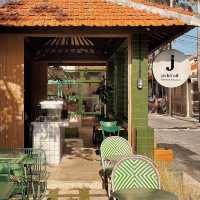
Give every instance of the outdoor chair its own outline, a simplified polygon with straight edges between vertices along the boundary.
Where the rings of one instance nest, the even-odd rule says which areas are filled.
[[[121,127],[117,125],[117,121],[100,121],[101,128],[101,132],[102,134],[103,140],[107,137],[113,135],[118,135],[119,137],[120,128]]]
[[[13,148],[9,149],[0,149],[0,155],[2,158],[0,157],[0,159],[6,159],[9,161],[14,162],[18,162],[11,166],[15,168],[14,172],[16,173],[20,176],[21,171],[17,169],[20,164],[24,167],[25,171],[24,172],[24,177],[26,177],[27,183],[27,192],[28,194],[33,196],[34,199],[41,199],[44,194],[45,194],[47,187],[47,181],[48,175],[46,167],[46,156],[44,151],[40,149],[28,148]],[[13,158],[6,158],[6,155],[12,155]],[[16,176],[13,176],[13,181],[15,180]]]
[[[103,181],[103,186],[109,193],[109,188],[108,190],[109,184],[110,176],[113,168],[116,162],[122,158],[133,155],[131,146],[126,139],[123,138],[118,136],[109,136],[111,137],[107,137],[102,143],[100,147],[100,151],[102,168],[102,172],[101,176]]]
[[[40,149],[26,148],[17,149],[17,151],[23,152],[26,156],[26,158],[24,161],[24,165],[26,168],[26,174],[28,178],[29,186],[29,192],[32,193],[34,199],[41,199],[45,193],[47,188],[47,181],[48,175],[46,167],[47,165],[45,152],[44,151]]]
[[[127,157],[122,159],[114,166],[111,177],[111,182],[112,192],[118,191],[124,189],[137,189],[141,188],[150,189],[160,189],[160,177],[158,171],[153,162],[153,161],[148,158],[144,156],[137,155],[135,156]]]
[[[27,178],[25,175],[24,167],[23,164],[18,163],[9,161],[0,161],[0,182],[5,185],[8,185],[12,183],[12,193],[6,194],[13,197],[16,199],[28,199],[27,182]]]
[[[6,182],[10,180],[10,164],[8,162],[0,161],[0,182],[2,182],[6,181]]]

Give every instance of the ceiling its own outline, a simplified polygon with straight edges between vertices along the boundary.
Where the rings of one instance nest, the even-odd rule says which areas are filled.
[[[69,61],[70,59],[72,65],[77,64],[81,64],[80,62],[86,63],[89,61],[94,62],[96,66],[97,61],[105,61],[104,65],[118,48],[127,38],[117,37],[101,37],[87,37],[75,35],[71,37],[62,37],[58,35],[57,37],[49,37],[44,35],[44,37],[26,37],[25,44],[31,52],[33,59],[39,61],[47,61],[50,63],[62,63],[62,61]],[[133,36],[139,32],[145,36],[141,37],[148,43],[148,52],[150,53],[161,46],[170,42],[177,38],[179,36],[192,29],[194,27],[188,26],[173,26],[169,27],[152,27],[128,29],[127,31],[130,33],[132,32]]]
[[[48,62],[67,60],[82,60],[86,59],[95,61],[96,60],[108,60],[109,58],[125,39],[126,38],[92,38],[80,36],[75,36],[71,37],[51,37],[29,38],[25,39],[28,46],[32,51],[33,56],[35,60],[41,61],[50,61]]]

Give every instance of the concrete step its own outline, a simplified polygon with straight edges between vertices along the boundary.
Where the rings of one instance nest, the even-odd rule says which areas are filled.
[[[66,181],[52,180],[48,180],[47,184],[49,189],[56,189],[58,188],[62,190],[63,189],[69,189],[80,188],[97,189],[102,189],[102,182],[100,181]]]
[[[77,188],[75,189],[49,189],[46,198],[48,200],[84,200],[108,200],[108,198],[105,190],[101,189],[95,189],[81,188]]]

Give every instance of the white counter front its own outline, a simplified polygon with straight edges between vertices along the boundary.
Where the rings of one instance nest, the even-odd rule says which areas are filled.
[[[48,165],[49,164],[54,164],[58,165],[59,164],[63,154],[64,143],[64,139],[65,127],[68,127],[69,125],[68,121],[66,119],[65,121],[55,122],[34,122],[30,123],[33,125],[33,148],[39,148],[45,151]]]

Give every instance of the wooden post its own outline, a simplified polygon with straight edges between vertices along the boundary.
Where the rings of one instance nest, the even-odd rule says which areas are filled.
[[[187,79],[186,84],[186,116],[189,117],[190,115],[190,101],[189,90],[190,92],[189,87],[189,83]]]
[[[168,100],[169,104],[168,102],[169,106],[169,115],[172,116],[172,90],[170,87],[168,90]]]
[[[198,86],[199,94],[198,96],[199,106],[198,110],[199,108],[199,123],[200,121],[200,40],[199,42],[200,36],[200,27],[198,27],[197,32],[197,62],[198,64],[197,67],[198,65],[197,70],[197,76]],[[198,0],[197,3],[197,7],[198,15],[200,15],[200,0]]]

